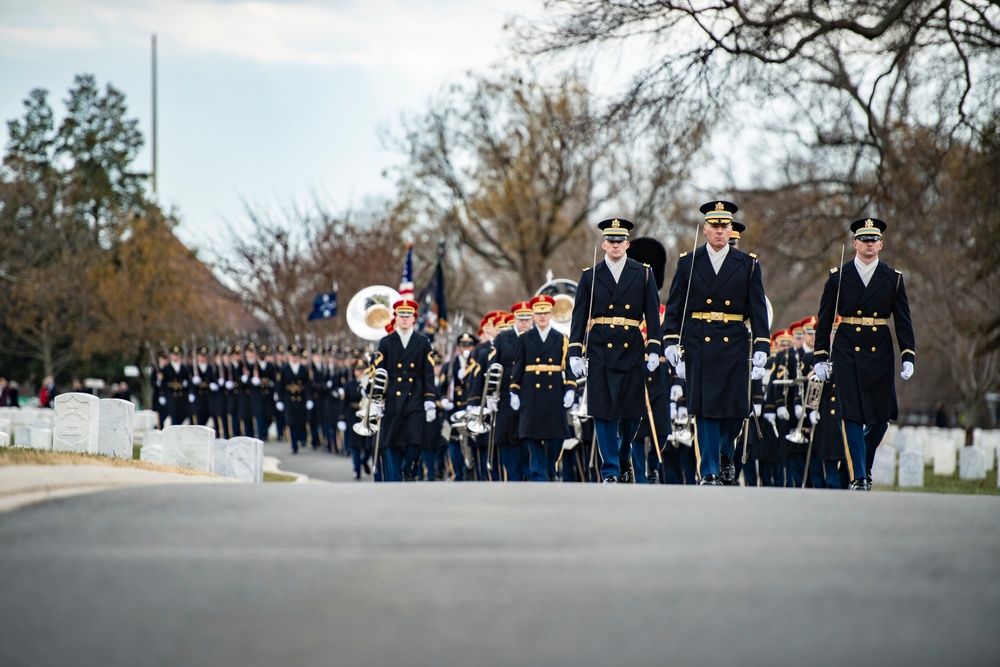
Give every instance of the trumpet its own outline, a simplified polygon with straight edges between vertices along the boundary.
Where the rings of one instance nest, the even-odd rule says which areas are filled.
[[[500,388],[504,369],[500,363],[492,363],[487,370],[485,384],[481,401],[478,411],[474,411],[466,424],[468,431],[476,435],[482,435],[489,431],[492,425],[489,418],[493,411],[489,406],[491,397],[494,404],[499,400]]]
[[[803,432],[804,423],[807,413],[812,410],[816,410],[820,404],[822,393],[824,383],[815,375],[811,375],[808,379],[805,396],[803,402],[803,409],[796,428],[792,431],[785,435],[786,439],[796,444],[804,444],[808,439]]]
[[[354,424],[352,428],[357,434],[367,437],[372,435],[379,430],[382,408],[384,408],[384,396],[388,381],[388,374],[385,369],[379,368],[375,370],[365,408],[360,422]],[[373,403],[378,408],[373,415],[372,410]]]

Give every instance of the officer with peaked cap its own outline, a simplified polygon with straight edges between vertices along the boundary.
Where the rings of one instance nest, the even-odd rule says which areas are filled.
[[[626,256],[632,222],[619,218],[603,220],[597,225],[603,235],[602,248],[606,255],[596,266],[584,269],[579,280],[572,318],[568,353],[571,367],[577,378],[586,377],[588,389],[588,408],[592,417],[601,458],[601,475],[604,483],[619,482],[624,470],[627,480],[631,482],[631,444],[645,411],[645,373],[658,367],[661,352],[660,303],[653,271],[650,267]],[[645,318],[648,338],[645,344],[640,326]]]
[[[277,375],[279,399],[276,403],[276,410],[284,414],[288,428],[292,453],[297,454],[300,448],[305,448],[308,414],[307,404],[313,399],[307,363],[302,357],[302,351],[297,343],[288,346],[288,359]]]
[[[770,345],[765,298],[760,268],[756,257],[729,245],[732,217],[739,207],[729,201],[706,202],[700,209],[705,219],[702,231],[708,241],[692,254],[685,252],[679,258],[666,304],[664,320],[664,341],[672,343],[665,350],[665,357],[687,381],[687,409],[695,421],[695,441],[702,485],[723,485],[720,475],[723,456],[733,459],[736,436],[750,412],[749,383],[752,376],[762,377]],[[748,368],[748,355],[752,347],[754,372]],[[751,342],[748,346],[747,319],[751,325]]]
[[[841,267],[832,269],[821,299],[816,332],[816,347],[813,358],[816,376],[825,381],[831,377],[831,364],[837,380],[836,406],[847,451],[846,458],[852,490],[870,490],[870,473],[876,449],[888,427],[888,421],[896,419],[898,413],[894,380],[895,358],[889,319],[893,320],[902,366],[901,378],[906,381],[912,376],[915,351],[915,340],[903,275],[878,259],[887,223],[875,218],[864,218],[850,225],[856,257]],[[831,348],[831,329],[837,315],[843,317]]]
[[[417,459],[424,435],[425,423],[436,419],[436,398],[434,390],[434,365],[429,339],[413,330],[418,303],[411,299],[401,299],[393,304],[395,319],[394,331],[380,340],[373,365],[386,371],[388,375],[383,416],[377,442],[382,459],[374,462],[382,471],[382,479],[390,482],[403,480],[404,462]]]

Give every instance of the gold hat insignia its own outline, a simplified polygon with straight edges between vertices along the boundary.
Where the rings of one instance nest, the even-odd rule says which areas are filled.
[[[873,223],[872,219],[866,219],[864,227],[869,229],[874,227],[874,223]]]
[[[611,224],[611,228],[616,229],[620,228],[620,223],[618,219],[614,219]]]
[[[724,204],[721,202],[717,202],[715,207],[715,211],[720,212],[725,210]]]

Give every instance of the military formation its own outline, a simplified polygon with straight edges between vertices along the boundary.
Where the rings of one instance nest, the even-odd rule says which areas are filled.
[[[540,293],[484,316],[477,332],[457,331],[433,341],[415,329],[420,304],[405,295],[393,303],[385,334],[367,350],[292,344],[275,347],[250,343],[215,350],[200,347],[189,357],[175,346],[157,359],[154,388],[162,421],[211,425],[221,438],[243,435],[290,442],[292,454],[308,449],[353,456],[355,479],[371,474],[376,481],[524,481],[774,486],[869,490],[875,451],[897,411],[895,393],[896,351],[889,325],[893,325],[903,381],[912,377],[915,345],[903,275],[878,259],[887,223],[870,217],[849,225],[855,257],[830,271],[817,312],[773,332],[760,258],[739,248],[745,225],[734,219],[738,206],[722,200],[705,203],[691,251],[679,254],[665,302],[660,303],[666,265],[665,248],[651,237],[631,238],[636,225],[620,217],[598,223],[604,256],[581,272],[567,310],[556,294]]]

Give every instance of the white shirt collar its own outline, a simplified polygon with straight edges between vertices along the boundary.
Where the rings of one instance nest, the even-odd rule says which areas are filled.
[[[859,258],[855,257],[854,262],[856,268],[865,286],[867,287],[879,262],[877,259],[868,265],[865,265]]]
[[[613,261],[606,253],[605,257],[605,261],[616,283],[619,281],[622,272],[627,260],[627,255],[622,257],[622,259],[617,262]]]
[[[542,341],[545,342],[548,335],[552,328],[551,325],[543,329],[536,325],[536,328]]]
[[[714,251],[710,244],[706,244],[706,249],[714,270],[717,275],[720,270],[722,265],[728,255],[730,247],[728,243],[719,251]]]
[[[404,348],[405,349],[408,345],[412,337],[414,331],[415,330],[411,329],[404,334],[401,330],[397,330],[397,332]]]

